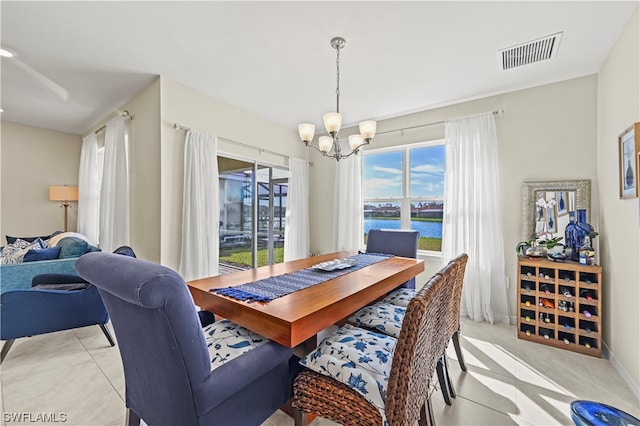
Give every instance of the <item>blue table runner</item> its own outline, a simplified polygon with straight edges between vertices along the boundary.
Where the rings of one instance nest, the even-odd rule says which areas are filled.
[[[331,271],[324,271],[309,268],[293,272],[263,279],[257,281],[236,286],[219,289],[209,289],[218,294],[232,297],[236,299],[251,302],[258,301],[267,302],[280,297],[329,280],[368,266],[393,256],[388,254],[366,253],[361,253],[348,258],[356,261],[355,265],[348,268]]]

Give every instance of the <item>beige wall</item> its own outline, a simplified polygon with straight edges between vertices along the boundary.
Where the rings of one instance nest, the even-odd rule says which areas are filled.
[[[130,210],[130,245],[138,257],[153,262],[160,262],[160,128],[160,78],[156,80],[94,126],[90,131],[95,131],[117,115],[127,110],[134,118],[126,121],[127,131],[129,136]],[[99,143],[103,143],[104,131],[99,136]]]
[[[0,234],[2,238],[0,245],[5,245],[5,235],[18,236],[32,236],[49,234],[56,230],[62,230],[64,225],[64,210],[59,202],[49,201],[47,188],[51,185],[64,185],[77,186],[81,146],[81,136],[47,130],[6,122],[1,122],[1,181]],[[68,226],[70,231],[75,231],[77,222],[77,202],[71,202],[68,211]]]
[[[162,113],[161,126],[161,191],[162,195],[161,206],[161,263],[178,270],[180,257],[183,167],[183,157],[185,132],[174,129],[173,125],[177,123],[185,127],[199,129],[222,138],[247,144],[259,149],[250,149],[223,142],[219,143],[218,151],[274,165],[288,165],[286,159],[281,156],[260,152],[259,147],[285,155],[306,159],[307,153],[294,130],[280,126],[219,100],[212,98],[167,78],[161,77],[161,109]]]
[[[598,185],[600,195],[600,219],[596,227],[599,232],[600,257],[603,268],[603,312],[604,338],[611,352],[611,361],[628,381],[632,381],[635,393],[640,398],[640,304],[640,245],[639,198],[620,200],[619,195],[617,136],[634,122],[640,122],[640,15],[637,8],[635,13],[609,55],[598,74],[598,134],[597,147],[598,155],[597,168],[599,179]]]
[[[415,126],[482,112],[504,109],[504,114],[496,117],[499,151],[504,229],[504,246],[506,257],[506,273],[511,281],[510,289],[506,290],[512,317],[516,312],[516,264],[515,245],[521,238],[521,183],[526,180],[592,179],[592,221],[597,224],[596,147],[596,75],[585,77],[496,96],[381,121],[378,124],[378,132]],[[311,170],[311,238],[312,252],[328,252],[332,247],[331,231],[333,206],[332,200],[334,164],[313,152],[311,159],[316,165]],[[433,140],[444,138],[444,125],[440,124],[418,129],[382,134],[375,138],[369,149]],[[417,279],[421,285],[441,266],[441,258],[426,258],[426,272]],[[347,135],[356,131],[348,129],[340,132]]]

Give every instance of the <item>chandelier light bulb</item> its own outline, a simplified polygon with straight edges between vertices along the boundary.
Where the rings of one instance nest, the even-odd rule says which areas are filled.
[[[340,129],[342,122],[342,115],[336,112],[332,112],[324,114],[323,119],[326,130],[329,133],[338,133]]]
[[[303,123],[298,126],[299,134],[302,141],[306,143],[310,142],[313,140],[315,133],[315,125],[313,124],[307,123]]]
[[[327,136],[321,136],[319,139],[319,147],[320,151],[326,154],[330,151],[333,144],[333,140],[331,137]]]
[[[365,140],[368,139],[372,139],[375,135],[377,127],[377,122],[373,120],[366,120],[368,121],[363,121],[359,123],[359,127],[360,133]]]
[[[354,134],[349,136],[349,145],[352,151],[354,151],[360,147],[363,143],[363,137],[359,134]]]

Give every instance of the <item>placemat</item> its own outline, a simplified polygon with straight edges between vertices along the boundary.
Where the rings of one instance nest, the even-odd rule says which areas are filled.
[[[361,253],[348,258],[356,261],[355,265],[349,268],[330,271],[317,270],[308,268],[290,273],[267,278],[253,282],[220,289],[210,289],[210,291],[223,295],[232,297],[236,299],[250,302],[261,301],[266,302],[303,289],[332,279],[368,266],[393,256],[388,254],[366,253]]]

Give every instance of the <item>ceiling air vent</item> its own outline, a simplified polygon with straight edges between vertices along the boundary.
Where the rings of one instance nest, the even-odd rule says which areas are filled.
[[[503,49],[498,51],[502,69],[506,70],[533,63],[550,59],[556,55],[563,32],[559,32],[548,36],[511,47]]]

